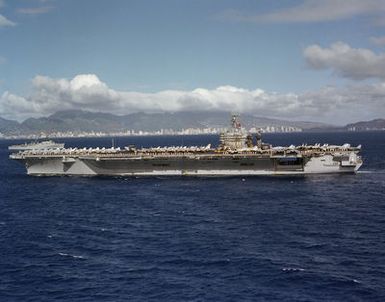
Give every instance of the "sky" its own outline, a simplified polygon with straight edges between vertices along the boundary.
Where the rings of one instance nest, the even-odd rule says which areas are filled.
[[[318,121],[340,125],[351,122],[385,117],[385,0],[164,0],[0,0],[0,117],[22,121],[30,117],[47,116],[59,110],[78,109],[124,114],[136,112],[172,112],[189,110],[228,111],[282,119]]]

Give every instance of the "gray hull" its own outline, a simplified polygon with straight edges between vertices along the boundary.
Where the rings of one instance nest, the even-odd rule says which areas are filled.
[[[327,156],[312,158],[294,158],[289,161],[267,156],[192,156],[188,157],[144,158],[139,157],[115,158],[84,157],[70,158],[55,157],[37,158],[29,158],[21,159],[25,162],[27,169],[27,173],[31,175],[72,175],[93,176],[97,175],[114,176],[162,175],[178,175],[205,176],[216,175],[220,176],[231,175],[279,175],[325,173],[353,173],[357,171],[361,164],[343,165],[341,161],[335,161],[332,156]]]

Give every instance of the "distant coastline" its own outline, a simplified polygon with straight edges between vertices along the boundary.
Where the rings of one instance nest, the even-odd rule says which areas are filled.
[[[122,116],[99,112],[93,112],[78,110],[71,110],[67,111],[60,111],[47,117],[31,118],[20,123],[16,121],[0,118],[0,139],[35,139],[81,137],[106,137],[129,136],[194,135],[218,134],[224,131],[228,124],[230,112],[199,112],[151,113],[135,113]],[[317,122],[281,120],[272,118],[254,116],[242,113],[243,127],[252,133],[260,132],[265,133],[317,132],[344,132],[385,131],[385,119],[377,119],[369,121],[362,121],[342,126],[330,125]]]
[[[131,131],[123,132],[114,132],[110,133],[98,132],[85,132],[75,133],[61,132],[46,134],[13,135],[7,136],[0,136],[0,140],[23,140],[21,139],[30,140],[52,139],[71,138],[86,138],[109,137],[129,137],[162,136],[178,136],[209,135],[218,135],[221,133],[216,129],[193,129],[197,131],[189,131],[190,129],[179,131],[156,131],[152,132],[148,131],[130,132]],[[324,129],[322,130],[318,129],[302,131],[304,130],[300,129],[296,131],[260,131],[263,133],[275,134],[290,133],[299,133],[303,132],[308,133],[332,133],[357,132],[361,133],[366,132],[378,132],[385,131],[385,129],[372,129],[356,130],[341,128],[336,129]]]
[[[119,132],[95,132],[97,131],[85,132],[82,131],[78,132],[58,132],[34,134],[24,134],[16,135],[0,136],[0,139],[8,140],[17,139],[37,139],[70,138],[93,137],[107,137],[152,136],[170,136],[193,135],[217,135],[226,130],[226,128],[189,128],[187,129],[177,130],[167,129],[163,129],[156,131],[146,131],[140,130],[138,131],[130,130]],[[259,129],[262,133],[287,133],[302,132],[303,130],[299,128],[289,127],[267,127]],[[251,133],[256,133],[257,129],[255,127],[247,130]]]

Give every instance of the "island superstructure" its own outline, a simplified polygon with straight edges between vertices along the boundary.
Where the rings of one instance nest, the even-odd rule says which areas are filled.
[[[18,153],[11,154],[10,158],[24,163],[28,174],[44,176],[53,175],[70,175],[93,176],[99,175],[110,176],[168,175],[214,176],[237,175],[286,175],[324,173],[354,173],[362,166],[362,160],[359,154],[361,146],[353,147],[348,144],[340,145],[306,145],[282,147],[276,147],[262,142],[260,132],[254,137],[242,128],[238,116],[234,115],[231,121],[231,127],[220,134],[220,145],[214,149],[210,145],[198,147],[176,146],[144,148],[138,149],[133,146],[122,148],[62,148],[43,150],[22,151]]]

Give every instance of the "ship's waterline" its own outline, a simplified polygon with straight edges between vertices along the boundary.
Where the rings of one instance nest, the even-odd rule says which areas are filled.
[[[69,163],[63,162],[62,158],[36,159],[25,159],[28,174],[40,176],[47,175],[67,175],[90,176],[102,175],[105,176],[154,176],[158,175],[183,176],[226,176],[237,175],[241,176],[254,175],[290,175],[324,173],[353,173],[357,171],[362,163],[345,167],[341,166],[339,162],[331,162],[327,161],[327,156],[323,156],[316,159],[309,160],[305,165],[301,165],[288,167],[278,165],[275,159],[257,160],[253,161],[249,159],[247,161],[234,159],[229,160],[219,159],[214,166],[204,160],[198,159],[194,160],[190,159],[175,161],[171,164],[164,164],[165,160],[161,161],[155,160],[150,160],[146,163],[139,159],[127,160],[111,160],[107,158],[102,160],[76,158],[73,162]]]
[[[348,143],[340,146],[332,145],[307,145],[283,147],[273,147],[269,144],[262,143],[261,137],[258,133],[254,145],[253,137],[241,127],[238,119],[235,115],[232,120],[232,127],[220,136],[220,146],[214,149],[209,145],[205,147],[162,147],[137,149],[133,147],[119,148],[99,148],[79,149],[75,148],[25,151],[10,155],[10,158],[24,162],[29,175],[68,175],[91,176],[101,175],[108,176],[145,176],[168,175],[172,176],[181,175],[191,176],[272,175],[290,175],[324,173],[354,173],[361,167],[362,161],[359,155],[360,147],[351,147]]]

